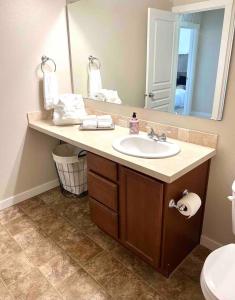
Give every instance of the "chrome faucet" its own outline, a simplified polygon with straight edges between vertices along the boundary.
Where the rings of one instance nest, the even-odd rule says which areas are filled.
[[[154,140],[155,141],[166,142],[167,138],[166,134],[164,133],[163,133],[160,135],[156,133],[155,132],[153,128],[152,127],[149,133],[148,132],[148,137]]]

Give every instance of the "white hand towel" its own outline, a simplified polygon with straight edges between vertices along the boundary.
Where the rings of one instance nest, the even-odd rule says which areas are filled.
[[[54,110],[53,117],[53,121],[55,125],[68,125],[79,124],[82,122],[82,118],[86,116],[87,114],[85,108],[83,99],[81,95],[73,94],[65,94],[60,96],[58,103],[55,105]]]
[[[58,102],[58,84],[55,72],[44,72],[43,82],[44,98],[44,108],[47,110],[53,109],[55,104]]]
[[[97,129],[97,116],[95,115],[88,115],[82,118],[82,124],[83,128],[90,129]]]
[[[106,102],[118,104],[122,104],[122,103],[121,99],[120,99],[117,91],[113,90],[101,89],[95,94],[93,98],[100,101],[104,101]]]
[[[109,115],[101,115],[103,116],[98,116],[97,118],[98,124],[98,128],[109,128],[113,125],[113,121],[111,116]]]
[[[99,91],[102,89],[102,83],[101,74],[99,69],[94,67],[92,67],[88,69],[88,73],[89,77],[88,82],[88,94],[90,98],[94,98],[94,95]]]
[[[91,120],[83,120],[82,125],[83,128],[92,129],[97,129],[97,119],[93,119],[95,120],[89,119]]]

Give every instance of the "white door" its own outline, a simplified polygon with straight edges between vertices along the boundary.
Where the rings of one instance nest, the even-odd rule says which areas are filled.
[[[149,8],[148,13],[148,34],[147,57],[146,94],[145,107],[157,110],[170,112],[174,110],[174,103],[176,83],[178,56],[179,32],[179,15],[166,11]]]

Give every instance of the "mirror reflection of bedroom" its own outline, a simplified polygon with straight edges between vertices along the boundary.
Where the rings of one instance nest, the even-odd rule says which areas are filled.
[[[191,115],[210,118],[212,112],[217,70],[218,66],[218,60],[220,52],[220,46],[222,31],[222,27],[224,16],[224,9],[219,9],[217,10],[188,14],[181,16],[179,35],[178,57],[176,86],[174,112],[181,115]]]

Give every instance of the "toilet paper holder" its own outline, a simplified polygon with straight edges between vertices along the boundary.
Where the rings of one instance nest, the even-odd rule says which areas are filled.
[[[175,208],[179,211],[184,211],[186,207],[185,205],[178,206],[175,200],[173,199],[171,199],[169,203],[169,208]],[[189,193],[190,192],[186,189],[182,194],[184,196],[188,195]]]

